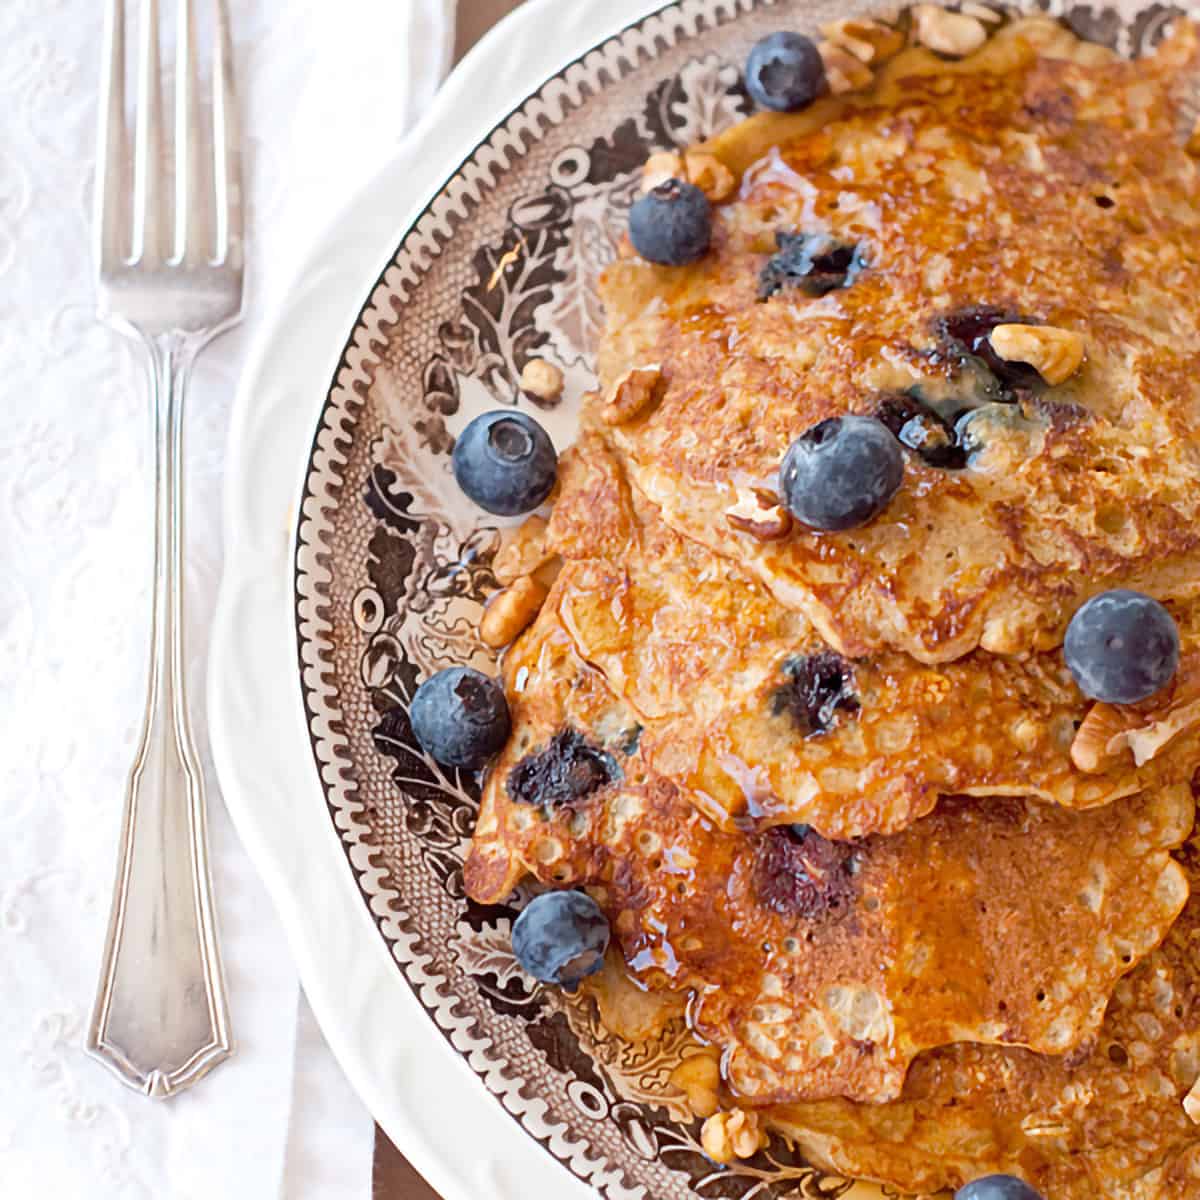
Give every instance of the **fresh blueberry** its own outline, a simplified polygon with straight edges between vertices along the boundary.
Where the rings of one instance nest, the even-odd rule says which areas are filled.
[[[463,492],[480,507],[493,514],[509,516],[530,512],[542,504],[553,489],[557,472],[557,455],[548,434],[534,419],[516,410],[500,410],[483,414],[471,421],[456,442],[452,456],[454,475]]]
[[[519,915],[512,928],[512,948],[522,968],[536,979],[573,989],[579,981],[599,970],[610,939],[608,922],[596,903],[585,893],[577,891],[551,891],[536,896]]]
[[[710,244],[712,223],[711,207],[707,198],[698,187],[678,179],[669,179],[639,198],[630,208],[629,227],[630,237],[635,249],[646,260],[663,265],[678,266],[696,261],[706,253]]]
[[[751,98],[759,107],[779,111],[794,111],[806,107],[827,89],[826,73],[820,53],[812,40],[800,34],[791,32],[776,32],[758,41],[750,52],[745,71],[745,83]]]
[[[1044,1200],[1043,1196],[1023,1181],[1011,1175],[994,1174],[976,1180],[964,1186],[955,1193],[954,1200]]]
[[[811,529],[841,532],[867,523],[885,508],[903,481],[904,461],[899,443],[883,424],[872,418],[851,415],[823,420],[794,441],[785,455],[779,476],[784,501],[794,517]]]
[[[1132,704],[1150,697],[1170,682],[1179,663],[1180,647],[1178,627],[1168,611],[1155,599],[1132,590],[1114,589],[1095,596],[1079,607],[1068,625],[1064,645],[1065,661],[1081,690],[1092,699],[1115,704]]]
[[[510,716],[503,689],[497,681],[475,670],[464,667],[452,667],[436,673],[418,687],[411,704],[409,715],[414,735],[424,750],[440,763],[472,769],[479,768],[504,745],[510,731]]]

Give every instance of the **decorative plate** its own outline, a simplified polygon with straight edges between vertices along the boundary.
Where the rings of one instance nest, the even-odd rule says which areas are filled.
[[[497,1104],[578,1179],[614,1199],[879,1197],[879,1189],[827,1176],[778,1142],[747,1162],[716,1168],[699,1149],[699,1127],[666,1081],[685,1037],[683,1028],[653,1045],[629,1045],[604,1032],[587,1003],[535,984],[518,969],[509,948],[509,927],[523,900],[485,909],[464,899],[461,868],[479,802],[476,778],[435,764],[413,740],[406,710],[418,681],[447,664],[469,662],[493,673],[496,664],[475,637],[483,603],[498,585],[491,568],[504,523],[482,516],[458,491],[448,465],[453,438],[475,414],[499,406],[526,407],[549,429],[560,449],[573,439],[578,397],[594,384],[590,365],[602,318],[593,284],[616,248],[648,153],[694,143],[749,113],[738,66],[757,37],[780,27],[808,30],[844,12],[840,4],[758,0],[681,0],[628,26],[554,75],[492,131],[448,179],[409,229],[358,316],[324,402],[306,473],[296,542],[295,609],[307,729],[345,865],[391,956],[392,970],[411,987],[429,1024],[449,1041]],[[1154,43],[1174,10],[1144,4],[1061,8],[1043,2],[1083,35],[1134,55]],[[530,357],[548,358],[565,371],[562,402],[537,408],[515,382]]]

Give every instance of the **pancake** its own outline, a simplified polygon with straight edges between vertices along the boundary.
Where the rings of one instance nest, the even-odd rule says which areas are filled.
[[[468,895],[482,903],[500,902],[527,875],[556,886],[586,885],[607,914],[632,973],[650,989],[694,989],[690,1017],[697,1032],[723,1049],[727,1082],[743,1101],[761,1103],[839,1096],[878,1102],[898,1096],[910,1061],[923,1050],[961,1040],[1017,1044],[1064,1055],[1095,1034],[1114,983],[1159,943],[1187,897],[1186,881],[1169,853],[1191,830],[1194,806],[1187,785],[1161,788],[1084,813],[1023,799],[948,799],[902,833],[833,843],[811,829],[776,828],[754,833],[723,830],[707,819],[682,788],[649,768],[641,752],[639,716],[577,652],[550,605],[505,661],[514,733],[486,782],[478,825],[464,871]]]
[[[900,1101],[877,1107],[832,1101],[773,1111],[770,1123],[796,1140],[813,1160],[847,1175],[884,1181],[902,1191],[927,1192],[956,1187],[989,1171],[1021,1174],[1051,1200],[1179,1200],[1200,1195],[1200,1130],[1183,1103],[1200,1076],[1200,900],[1195,892],[1163,943],[1116,987],[1099,1036],[1082,1051],[1065,1059],[985,1046],[956,1046],[926,1054],[913,1063]],[[1200,879],[1200,849],[1193,840],[1181,857],[1192,883]]]
[[[714,822],[745,829],[800,821],[835,839],[898,831],[931,811],[941,794],[1034,796],[1074,808],[1091,808],[1161,783],[1190,779],[1196,756],[1194,727],[1200,709],[1200,605],[1180,610],[1186,668],[1171,689],[1124,718],[1143,730],[1179,713],[1172,732],[1140,766],[1128,747],[1083,770],[1071,760],[1076,731],[1093,706],[1079,693],[1057,650],[1010,659],[977,651],[953,663],[930,667],[892,650],[851,662],[834,653],[802,615],[779,604],[768,590],[737,565],[672,532],[645,498],[628,486],[615,459],[595,437],[585,437],[563,457],[560,487],[550,525],[550,544],[567,559],[546,608],[555,611],[574,648],[636,712],[644,758],[651,768],[679,783]]]
[[[1072,613],[1088,595],[1121,585],[1180,601],[1200,592],[1200,252],[1200,176],[1177,136],[1183,109],[1176,98],[1196,72],[1196,34],[1188,22],[1154,54],[1130,64],[1077,40],[1050,21],[1015,21],[960,64],[909,49],[882,68],[871,93],[823,100],[800,114],[755,116],[704,146],[742,178],[736,198],[715,207],[712,249],[693,266],[666,268],[628,257],[610,266],[601,285],[607,325],[597,364],[604,388],[585,416],[623,455],[635,484],[674,530],[747,567],[788,607],[803,612],[832,648],[851,659],[892,647],[929,664],[957,659],[977,646],[1006,655],[1057,645]],[[791,532],[764,540],[737,519],[751,493],[777,493],[777,469],[792,439],[825,418],[847,413],[892,414],[914,404],[934,424],[972,413],[956,470],[907,452],[904,483],[885,511],[866,527],[842,533]],[[1078,372],[1050,386],[1028,367],[1001,362],[985,339],[996,323],[1016,321],[1082,335],[1087,354]],[[816,234],[855,252],[863,266],[832,290],[781,285],[777,245]],[[605,403],[634,366],[660,372],[651,402],[610,429]]]

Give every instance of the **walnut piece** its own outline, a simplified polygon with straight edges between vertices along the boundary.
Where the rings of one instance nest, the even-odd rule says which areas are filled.
[[[699,151],[688,151],[682,155],[672,150],[651,154],[644,165],[640,184],[642,192],[647,192],[672,178],[682,179],[696,186],[714,203],[725,200],[735,191],[737,181],[731,170],[713,154]]]
[[[1034,368],[1048,384],[1055,385],[1063,382],[1078,370],[1083,360],[1085,346],[1083,337],[1077,332],[1053,326],[1039,326],[1020,324],[1000,324],[993,329],[989,338],[992,347],[999,356],[1009,361],[1026,363]]]
[[[662,151],[650,155],[643,166],[640,187],[643,194],[673,178],[684,178],[684,164],[682,155],[673,151]]]
[[[547,596],[547,588],[533,576],[522,576],[509,586],[496,594],[487,605],[480,627],[480,639],[490,648],[499,648],[509,644],[529,625],[536,616]]]
[[[960,6],[960,11],[965,14],[976,18],[988,25],[1002,23],[1003,15],[999,12],[983,4],[974,2],[974,0],[966,0]]]
[[[843,18],[820,26],[820,31],[829,42],[842,47],[864,64],[873,65],[881,63],[892,57],[903,48],[905,39],[901,32],[887,25],[868,19]]]
[[[934,52],[956,58],[961,58],[979,49],[987,39],[987,29],[981,21],[967,14],[951,12],[937,5],[921,4],[912,9],[913,26],[918,42]]]
[[[527,361],[520,378],[521,389],[533,398],[551,404],[560,397],[563,391],[564,377],[560,368],[546,360],[534,358]]]
[[[1195,1124],[1200,1125],[1200,1079],[1198,1079],[1184,1097],[1182,1103],[1184,1110],[1191,1121]]]
[[[725,516],[729,525],[738,530],[749,534],[760,541],[772,541],[785,537],[792,529],[793,519],[778,497],[762,489],[737,488],[738,499],[735,504],[726,509]]]
[[[634,367],[619,379],[609,392],[605,403],[600,411],[600,417],[606,424],[614,426],[627,423],[661,398],[665,383],[660,367],[656,365]]]
[[[509,540],[503,545],[493,561],[493,572],[500,583],[507,585],[524,575],[532,574],[554,557],[555,551],[548,538],[548,523],[545,518],[534,515],[526,519]]]
[[[684,158],[685,178],[700,189],[711,202],[719,202],[725,200],[734,192],[737,182],[731,170],[713,154],[688,151]]]
[[[670,1075],[670,1082],[687,1096],[689,1107],[698,1118],[707,1119],[717,1113],[719,1105],[720,1071],[718,1060],[708,1053],[699,1053],[683,1060]]]
[[[817,48],[823,62],[830,91],[834,96],[865,89],[873,82],[874,76],[872,70],[859,59],[854,52],[842,45],[828,40],[819,43]]]
[[[737,1159],[748,1159],[765,1145],[765,1138],[762,1132],[757,1114],[740,1108],[727,1112],[717,1112],[704,1122],[701,1133],[701,1143],[705,1152],[714,1162],[727,1164]]]
[[[1154,758],[1183,732],[1200,725],[1200,655],[1190,654],[1180,664],[1173,682],[1163,694],[1139,705],[1119,706],[1101,702],[1093,704],[1077,731],[1071,747],[1071,760],[1077,768],[1086,773],[1101,773],[1115,766],[1127,752],[1132,755],[1135,765],[1140,767]]]

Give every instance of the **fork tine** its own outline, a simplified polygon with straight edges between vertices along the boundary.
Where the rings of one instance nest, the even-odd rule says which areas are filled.
[[[204,133],[201,122],[194,5],[192,0],[178,0],[175,101],[175,174],[176,204],[175,257],[178,261],[193,263],[204,261],[211,255],[210,206],[204,187]]]
[[[240,148],[234,79],[232,44],[226,0],[216,0],[216,30],[213,72],[213,128],[215,219],[216,225],[215,258],[218,263],[227,262],[239,269],[242,264],[243,242],[243,207]]]
[[[165,203],[163,195],[163,127],[158,0],[142,0],[140,18],[134,170],[134,232],[133,259],[158,263],[164,256]]]
[[[95,210],[95,259],[98,270],[110,269],[127,255],[129,226],[126,217],[126,202],[129,173],[129,151],[125,112],[125,31],[126,17],[124,0],[107,0],[102,71],[100,117],[94,196]]]

